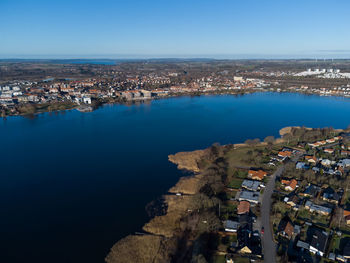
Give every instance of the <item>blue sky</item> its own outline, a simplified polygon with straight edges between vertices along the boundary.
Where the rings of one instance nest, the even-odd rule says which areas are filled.
[[[261,58],[290,57],[330,58],[345,57],[350,58],[350,1],[346,0],[325,1],[321,0],[218,0],[214,1],[202,0],[150,0],[146,1],[134,0],[100,0],[96,1],[52,0],[0,0],[0,57],[5,58],[23,57],[34,58],[82,58],[169,57]]]

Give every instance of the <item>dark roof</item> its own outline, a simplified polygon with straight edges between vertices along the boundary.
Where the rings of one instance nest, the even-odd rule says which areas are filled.
[[[239,227],[238,232],[244,232],[251,233],[253,229],[252,218],[246,214],[242,214],[244,215],[239,215]]]
[[[328,236],[325,232],[318,229],[314,229],[310,245],[311,246],[319,250],[320,251],[325,252],[326,248],[326,247]]]
[[[332,188],[331,187],[327,187],[323,192],[323,197],[331,200],[336,200],[337,202],[340,198],[339,194]]]
[[[343,256],[350,257],[350,241],[348,241],[344,247],[343,252]]]
[[[312,185],[310,185],[305,189],[304,194],[309,194],[307,195],[315,196],[318,192],[320,189],[319,187],[311,184]]]

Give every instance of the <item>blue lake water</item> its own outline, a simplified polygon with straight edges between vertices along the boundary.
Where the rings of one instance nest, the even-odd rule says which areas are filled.
[[[0,262],[86,262],[102,262],[112,245],[119,239],[140,229],[148,219],[145,210],[145,205],[165,192],[176,183],[181,173],[167,159],[168,154],[185,151],[205,148],[216,142],[223,144],[242,142],[249,138],[263,138],[269,135],[277,136],[280,128],[293,125],[313,127],[325,127],[344,128],[350,124],[350,100],[345,98],[307,96],[296,94],[259,93],[245,96],[217,96],[183,97],[159,100],[139,105],[128,106],[120,105],[106,105],[91,113],[82,113],[74,110],[51,114],[47,113],[39,115],[35,118],[12,117],[0,122],[1,150],[0,195]]]

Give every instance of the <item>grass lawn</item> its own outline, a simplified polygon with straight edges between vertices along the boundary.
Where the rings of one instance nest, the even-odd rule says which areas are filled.
[[[226,262],[225,257],[224,255],[213,255],[211,262],[214,263],[224,263]]]
[[[265,146],[250,146],[246,147],[243,147],[231,150],[226,155],[226,157],[231,167],[240,166],[247,166],[247,167],[260,165],[262,164],[258,161],[262,159],[262,154],[258,153],[257,150],[263,150],[267,147]]]
[[[329,247],[330,249],[328,250],[333,252],[333,251],[337,254],[342,252],[341,250],[344,248],[344,244],[346,244],[350,238],[350,235],[348,234],[343,234],[343,235],[339,237],[339,236],[335,234],[332,239]],[[343,245],[341,245],[342,243]]]
[[[334,235],[331,242],[329,247],[329,251],[332,252],[336,250],[334,249],[339,249],[339,248],[341,237],[340,237],[336,235]]]
[[[234,178],[228,185],[229,188],[239,189],[240,188],[242,183],[244,179],[236,178]]]
[[[240,257],[238,257],[234,259],[234,262],[237,263],[249,263],[250,262],[248,258]]]

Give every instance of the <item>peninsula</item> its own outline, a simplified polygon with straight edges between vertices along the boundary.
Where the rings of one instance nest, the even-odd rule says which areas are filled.
[[[169,160],[177,165],[179,169],[185,169],[194,173],[190,176],[183,177],[164,196],[160,212],[143,226],[144,232],[128,236],[115,244],[106,258],[106,263],[131,262],[247,262],[254,260],[258,262],[284,262],[288,259],[316,258],[337,256],[342,257],[350,252],[347,248],[340,247],[340,240],[345,240],[350,230],[347,219],[347,214],[350,197],[347,187],[350,168],[350,130],[335,130],[331,128],[316,129],[301,127],[290,127],[280,130],[281,138],[276,139],[270,136],[261,142],[257,139],[234,145],[213,145],[208,149],[189,152],[182,152],[169,156]],[[312,230],[324,240],[324,247],[315,247],[315,241],[308,234]],[[294,250],[287,250],[290,245]]]

